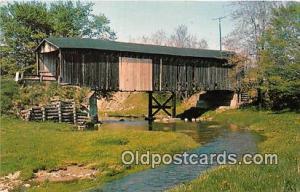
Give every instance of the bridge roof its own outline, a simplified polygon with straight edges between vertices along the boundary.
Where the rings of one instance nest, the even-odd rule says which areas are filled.
[[[129,43],[121,42],[106,40],[95,39],[81,38],[62,38],[50,37],[46,39],[38,46],[36,50],[42,45],[44,41],[46,41],[58,48],[65,49],[63,48],[80,49],[92,49],[113,51],[137,53],[150,54],[168,55],[177,56],[196,57],[205,58],[226,59],[230,55],[234,54],[233,52],[225,51],[214,50],[204,49],[180,48],[154,45],[144,44]]]

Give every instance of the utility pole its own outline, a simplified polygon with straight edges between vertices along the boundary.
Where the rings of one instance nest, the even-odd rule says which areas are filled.
[[[219,22],[219,35],[220,47],[220,51],[222,51],[222,41],[221,37],[222,39],[221,28],[221,20],[225,18],[227,16],[223,16],[223,17],[214,18],[213,20],[218,20]]]

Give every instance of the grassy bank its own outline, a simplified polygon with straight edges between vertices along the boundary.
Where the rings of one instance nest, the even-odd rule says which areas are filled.
[[[77,191],[101,184],[105,181],[133,172],[146,168],[141,166],[129,167],[123,166],[121,162],[121,152],[125,150],[138,150],[142,151],[151,150],[151,152],[166,153],[174,153],[195,147],[197,144],[190,138],[184,134],[167,132],[154,132],[127,130],[115,130],[83,131],[72,131],[72,125],[47,122],[43,123],[35,122],[26,122],[21,120],[4,117],[0,119],[1,123],[1,176],[17,171],[21,171],[21,176],[24,181],[32,178],[34,171],[41,169],[51,170],[52,169],[66,166],[74,163],[81,164],[100,170],[99,176],[94,180],[80,180],[72,182],[62,183],[58,183],[46,182],[38,187],[32,187],[31,190],[36,191]]]
[[[297,160],[299,157],[299,145],[300,123],[299,114],[293,113],[287,113],[277,114],[270,112],[261,112],[249,110],[241,110],[237,111],[229,111],[219,114],[209,113],[218,121],[232,123],[239,125],[258,132],[266,138],[258,144],[258,153],[278,153],[278,165],[245,165],[225,166],[214,169],[205,173],[197,179],[188,184],[181,185],[171,190],[172,191],[196,191],[194,192],[203,191],[300,191],[299,168],[299,159]]]
[[[118,102],[120,102],[120,106],[116,107],[111,107],[110,105],[110,108],[106,109],[107,105],[106,107],[99,107],[99,113],[101,117],[106,116],[104,115],[113,116],[134,116],[143,117],[148,115],[148,94],[146,93],[138,92],[136,93],[130,94],[127,98],[121,101]],[[198,98],[199,97],[196,96],[192,97],[192,101],[188,100],[184,101],[177,100],[176,107],[177,114],[179,114],[190,108],[196,105]],[[170,94],[160,94],[154,93],[153,95],[161,104],[165,102],[170,96]],[[161,111],[156,115],[162,117],[167,116],[167,114]],[[170,101],[169,104],[170,106]]]

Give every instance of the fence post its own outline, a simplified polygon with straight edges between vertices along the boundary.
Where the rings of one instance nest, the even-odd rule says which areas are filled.
[[[77,123],[76,118],[76,106],[74,101],[72,102],[73,106],[73,121],[75,125]]]
[[[42,113],[42,121],[45,121],[45,108],[43,107],[41,107]]]
[[[62,122],[62,118],[61,109],[61,101],[58,101],[58,116],[59,122]]]

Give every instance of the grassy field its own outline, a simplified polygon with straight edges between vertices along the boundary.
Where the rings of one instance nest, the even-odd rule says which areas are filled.
[[[32,178],[34,172],[40,169],[50,170],[54,168],[64,167],[73,163],[83,164],[95,168],[99,169],[101,174],[94,180],[81,180],[64,183],[45,182],[38,187],[33,187],[29,190],[36,191],[67,191],[77,191],[98,185],[108,180],[133,172],[147,168],[144,166],[126,167],[121,164],[121,152],[125,150],[138,150],[142,151],[151,150],[151,152],[166,153],[173,153],[193,148],[198,146],[193,140],[184,134],[167,132],[153,132],[130,130],[108,130],[88,131],[73,131],[71,125],[46,122],[26,122],[21,120],[5,117],[0,119],[1,123],[1,176],[20,170],[22,179],[25,180]]]
[[[202,191],[300,191],[299,158],[300,145],[299,141],[300,131],[300,119],[299,114],[293,113],[285,113],[277,114],[270,112],[261,112],[249,110],[241,110],[237,111],[228,111],[224,113],[214,114],[216,113],[210,113],[216,121],[233,123],[257,132],[264,136],[264,140],[258,144],[258,153],[278,153],[278,165],[246,165],[224,166],[209,171],[190,183],[179,186],[171,190],[172,192],[191,191],[197,192]]]

